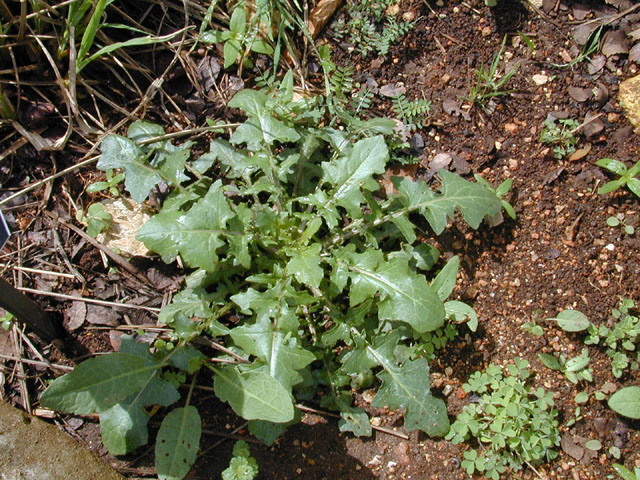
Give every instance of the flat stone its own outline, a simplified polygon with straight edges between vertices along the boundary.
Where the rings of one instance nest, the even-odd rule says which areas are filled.
[[[640,133],[640,75],[635,76],[620,83],[618,95],[618,100],[623,107],[626,115],[630,122],[635,128],[635,133]]]
[[[15,408],[4,402],[0,401],[0,466],[0,478],[10,480],[126,480],[108,465],[96,457],[88,450],[58,429],[55,425],[50,425]]]

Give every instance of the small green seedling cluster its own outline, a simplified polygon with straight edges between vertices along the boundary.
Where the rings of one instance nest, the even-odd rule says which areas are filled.
[[[79,210],[76,214],[76,220],[81,223],[87,225],[87,232],[91,237],[96,238],[99,234],[108,230],[113,219],[111,214],[106,211],[103,204],[99,203],[94,203],[88,207],[86,214],[83,210]]]
[[[580,123],[574,119],[555,119],[550,117],[545,120],[543,129],[540,136],[540,143],[547,144],[554,146],[552,148],[555,158],[561,159],[575,152],[576,146],[578,140],[574,133]]]
[[[595,345],[599,344],[606,347],[606,352],[611,360],[612,373],[617,378],[621,377],[624,372],[630,367],[634,370],[638,369],[638,361],[640,357],[636,352],[637,345],[640,338],[640,318],[629,313],[635,306],[635,302],[630,299],[623,299],[617,308],[612,310],[612,316],[615,321],[612,327],[602,324],[598,326],[590,324],[587,330],[588,335],[584,343]],[[631,352],[635,353],[635,359],[631,356]]]
[[[118,187],[119,184],[124,181],[125,175],[122,173],[115,174],[113,169],[110,169],[105,172],[106,179],[89,185],[86,190],[87,193],[96,193],[106,191],[113,197],[117,197],[120,195],[120,191]]]
[[[426,120],[426,116],[429,112],[431,107],[431,101],[424,99],[417,99],[412,101],[408,100],[404,94],[400,94],[391,98],[394,112],[398,118],[405,124],[410,131],[423,128]]]
[[[463,386],[464,390],[469,393],[473,392],[481,395],[480,401],[465,406],[452,425],[449,433],[445,438],[457,444],[468,441],[473,436],[478,442],[481,448],[466,450],[461,464],[468,474],[480,473],[493,480],[502,478],[507,469],[518,472],[525,464],[534,465],[555,458],[558,453],[553,449],[561,442],[558,427],[557,412],[554,408],[553,394],[541,388],[534,389],[525,384],[530,375],[529,364],[526,360],[516,358],[513,363],[507,366],[507,374],[498,366],[494,364],[489,365],[484,372],[475,372]]]
[[[588,349],[582,349],[581,354],[572,358],[568,359],[562,354],[557,357],[553,355],[541,353],[537,356],[543,364],[548,368],[562,372],[571,383],[576,384],[582,381],[593,382],[592,369],[588,367],[590,360]]]
[[[391,46],[410,31],[415,26],[416,20],[405,20],[399,17],[400,10],[395,0],[348,0],[346,6],[348,21],[340,19],[333,22],[332,27],[337,39],[347,38],[349,42],[353,44],[354,48],[364,56],[374,52],[381,56],[387,55]]]
[[[604,158],[597,161],[596,164],[601,167],[618,176],[619,178],[608,182],[597,190],[599,194],[605,194],[616,190],[626,185],[636,196],[640,198],[640,178],[637,177],[640,175],[640,161],[638,161],[629,169],[623,162],[609,158]]]
[[[635,306],[635,302],[630,299],[623,299],[617,308],[612,310],[613,326],[602,324],[597,326],[591,323],[582,312],[575,310],[566,310],[559,313],[556,318],[550,318],[546,320],[557,322],[559,327],[568,332],[578,332],[587,331],[587,336],[585,340],[586,345],[603,345],[606,349],[606,354],[610,357],[613,375],[618,379],[630,367],[634,370],[638,368],[638,361],[629,357],[630,352],[635,352],[640,336],[640,319],[631,313]]]
[[[488,101],[495,97],[512,94],[514,90],[505,87],[518,71],[519,63],[516,63],[503,73],[501,73],[499,68],[503,55],[505,44],[506,46],[507,36],[505,36],[499,50],[494,56],[488,68],[483,65],[479,69],[475,71],[476,78],[476,82],[470,89],[469,96],[465,99],[474,104],[479,104],[484,110],[489,110]]]
[[[240,440],[235,443],[233,450],[233,456],[230,461],[229,467],[222,472],[222,480],[254,480],[259,472],[257,461],[251,455],[248,444],[244,440]]]
[[[211,44],[223,44],[223,50],[224,68],[228,68],[236,63],[242,63],[249,68],[252,64],[246,53],[252,52],[269,55],[274,55],[274,48],[266,41],[260,38],[258,34],[258,23],[252,19],[248,24],[246,12],[243,6],[237,6],[233,11],[230,18],[228,30],[212,30],[204,32],[200,37],[200,41]]]
[[[624,214],[618,214],[615,216],[609,216],[606,220],[607,225],[613,228],[619,227],[628,235],[632,235],[635,233],[635,229],[633,225],[627,224],[624,218]]]

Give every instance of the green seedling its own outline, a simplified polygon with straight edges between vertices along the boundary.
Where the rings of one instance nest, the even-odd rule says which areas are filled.
[[[559,313],[556,318],[550,318],[546,320],[557,322],[559,327],[568,332],[579,332],[586,331],[585,345],[601,345],[606,347],[606,354],[610,357],[613,375],[618,379],[629,367],[634,370],[639,368],[640,354],[635,350],[640,339],[640,318],[630,313],[635,307],[635,302],[630,299],[623,299],[617,308],[612,310],[612,316],[615,321],[612,327],[602,324],[597,326],[591,323],[584,314],[576,310],[566,310]],[[636,360],[630,357],[632,351],[636,356]]]
[[[452,425],[449,433],[445,438],[456,444],[461,443],[473,438],[480,444],[479,448],[472,448],[466,451],[461,466],[469,474],[479,473],[490,479],[497,480],[503,476],[506,470],[517,471],[521,470],[524,464],[533,465],[556,458],[557,452],[553,449],[561,442],[558,427],[557,412],[554,408],[553,394],[541,388],[535,390],[527,385],[526,381],[530,374],[528,361],[521,359],[515,359],[513,364],[507,365],[507,374],[497,365],[492,364],[483,372],[475,372],[462,387],[467,392],[474,392],[481,395],[481,401],[465,406]]]
[[[613,228],[618,227],[622,228],[624,232],[628,235],[632,235],[636,232],[633,226],[628,224],[624,221],[624,215],[619,214],[615,216],[609,216],[606,220],[607,225]]]
[[[399,10],[394,10],[397,6],[397,2],[393,0],[376,1],[372,0],[348,0],[346,4],[346,13],[349,18],[346,22],[341,19],[334,21],[331,26],[337,39],[347,39],[354,45],[354,50],[365,56],[374,52],[380,56],[387,55],[391,46],[413,29],[418,20],[406,21],[399,18]]]
[[[213,30],[205,32],[200,36],[200,41],[211,44],[223,43],[223,48],[224,68],[228,68],[238,62],[243,62],[245,66],[251,66],[251,60],[245,55],[248,51],[268,55],[274,55],[274,48],[267,42],[259,38],[258,26],[252,22],[248,24],[245,10],[242,6],[238,6],[233,10],[229,24],[229,30]]]
[[[533,320],[523,324],[521,327],[523,331],[524,331],[535,336],[542,336],[544,332],[543,333],[543,329],[541,326],[537,324],[535,320]]]
[[[516,220],[516,213],[512,205],[507,201],[502,198],[510,191],[512,186],[513,180],[509,178],[503,181],[498,187],[494,189],[485,179],[478,174],[473,174],[476,181],[483,184],[490,190],[495,193],[496,196],[500,201],[504,210],[509,216],[512,220]]]
[[[58,49],[58,58],[61,59],[68,56],[69,52],[72,26],[76,36],[82,36],[75,56],[76,74],[78,74],[94,60],[126,47],[135,46],[142,46],[166,42],[177,36],[180,31],[163,36],[157,36],[148,35],[134,38],[121,42],[115,42],[100,48],[92,54],[90,52],[96,44],[96,39],[98,32],[105,28],[106,9],[114,0],[78,0],[70,3],[65,28]],[[139,30],[127,25],[117,24],[110,24],[109,27],[129,30],[139,33]]]
[[[604,194],[612,192],[626,185],[634,194],[640,198],[640,179],[636,177],[640,176],[640,160],[634,166],[629,169],[627,167],[623,162],[609,158],[605,158],[597,161],[595,164],[619,176],[619,178],[608,182],[598,189],[598,194]]]
[[[8,331],[11,327],[15,318],[13,314],[9,313],[8,313],[0,317],[0,326],[4,331]]]
[[[398,119],[404,123],[410,131],[423,128],[425,124],[426,119],[431,107],[431,101],[424,99],[417,99],[412,101],[408,100],[404,94],[400,94],[391,98],[394,112]]]
[[[613,468],[618,474],[622,480],[640,480],[640,468],[635,466],[633,472],[622,465],[615,462],[612,466]]]
[[[561,329],[567,332],[580,332],[588,329],[592,324],[584,314],[577,310],[570,309],[559,312],[557,316],[552,318],[546,318],[546,321],[556,322]]]
[[[114,169],[110,169],[105,172],[106,177],[106,181],[101,181],[90,184],[86,189],[87,193],[94,193],[101,192],[107,190],[112,196],[117,197],[120,195],[120,191],[118,187],[119,184],[124,181],[125,177],[123,173],[114,174]]]
[[[557,357],[550,354],[538,354],[538,357],[543,364],[549,368],[555,370],[562,372],[571,383],[576,384],[582,381],[593,382],[592,370],[588,367],[590,360],[588,349],[584,348],[579,356],[568,359],[563,355]]]
[[[561,159],[575,152],[578,139],[574,134],[579,125],[579,121],[572,119],[560,119],[556,120],[550,117],[545,120],[543,129],[540,136],[540,143],[552,145],[552,150],[556,159]]]
[[[499,68],[507,38],[505,35],[499,50],[494,56],[490,64],[488,69],[483,66],[478,70],[475,71],[476,79],[476,83],[471,87],[469,96],[465,99],[473,104],[479,104],[483,109],[487,110],[487,102],[494,97],[508,95],[514,92],[514,90],[505,88],[508,83],[517,72],[519,67],[519,63],[514,64],[508,71],[501,75]]]
[[[569,419],[566,424],[567,428],[571,426],[583,419],[582,413],[582,409],[581,405],[587,402],[589,398],[588,393],[584,392],[580,392],[574,397],[574,401],[577,405],[574,410],[574,414],[573,418]]]
[[[222,472],[222,480],[251,480],[255,479],[259,472],[257,461],[251,456],[248,444],[244,440],[240,440],[235,443],[233,450],[233,456],[230,462],[229,467]]]
[[[612,370],[613,375],[617,378],[621,377],[628,368],[638,369],[638,361],[640,356],[637,352],[637,345],[640,339],[640,318],[632,314],[631,311],[635,306],[635,302],[630,299],[623,299],[617,308],[612,310],[612,317],[616,320],[612,327],[602,324],[598,326],[590,325],[588,329],[588,335],[584,343],[596,345],[600,344],[606,347],[606,354],[610,357]],[[637,358],[634,360],[631,353]]]
[[[553,64],[553,66],[563,68],[568,67],[572,67],[585,60],[590,60],[589,57],[593,54],[598,52],[600,48],[603,32],[604,34],[604,25],[601,25],[593,31],[589,36],[586,43],[583,46],[579,54],[571,62],[564,64]]]
[[[105,209],[101,203],[95,203],[90,205],[86,213],[81,210],[78,211],[76,215],[76,220],[87,225],[87,232],[91,237],[96,238],[99,234],[108,230],[111,225],[113,218]]]
[[[609,407],[617,413],[626,417],[634,419],[640,419],[640,386],[630,386],[621,389],[613,394],[609,399],[608,403]]]

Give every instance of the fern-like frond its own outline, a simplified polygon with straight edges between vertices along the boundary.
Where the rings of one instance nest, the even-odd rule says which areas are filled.
[[[399,95],[392,97],[393,109],[397,117],[412,131],[418,128],[422,128],[431,107],[431,101],[424,99],[420,99],[409,101],[404,94],[399,94]]]

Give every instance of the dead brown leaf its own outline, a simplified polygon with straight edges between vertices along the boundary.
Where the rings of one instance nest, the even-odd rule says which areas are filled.
[[[307,27],[313,39],[315,38],[325,25],[343,1],[341,0],[320,0],[312,10],[310,14]]]

